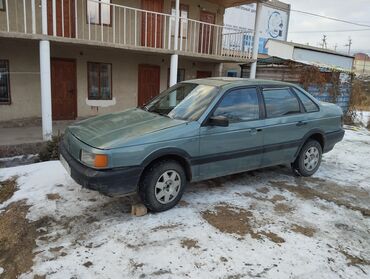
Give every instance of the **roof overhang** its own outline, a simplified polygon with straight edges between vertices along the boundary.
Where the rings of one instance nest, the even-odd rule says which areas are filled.
[[[343,71],[351,72],[353,64],[354,57],[352,56],[325,49],[289,42],[281,41],[277,40],[269,39],[266,44],[266,48],[268,49],[268,55],[305,64],[328,68],[333,69],[337,69]]]
[[[264,2],[268,0],[208,0],[206,1],[211,2],[217,4],[226,8],[248,4],[259,2]]]

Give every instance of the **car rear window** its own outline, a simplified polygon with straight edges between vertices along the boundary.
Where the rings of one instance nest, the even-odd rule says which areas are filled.
[[[306,111],[307,112],[315,112],[319,110],[318,107],[306,94],[295,88],[293,88],[297,95],[299,97],[303,104]]]
[[[268,118],[274,117],[285,116],[291,114],[300,113],[300,108],[298,100],[292,92],[287,88],[271,88],[263,90],[263,95],[265,103],[266,109],[266,114]]]

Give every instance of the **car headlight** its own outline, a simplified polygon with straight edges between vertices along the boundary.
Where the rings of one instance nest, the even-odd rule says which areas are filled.
[[[104,168],[108,167],[108,156],[104,154],[95,154],[88,152],[84,150],[81,150],[81,153],[80,158],[83,163],[89,166],[97,168]]]

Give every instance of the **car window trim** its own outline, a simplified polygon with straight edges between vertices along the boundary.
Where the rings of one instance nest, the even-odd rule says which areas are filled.
[[[237,86],[226,90],[222,95],[217,102],[209,112],[208,114],[202,122],[200,127],[207,126],[206,124],[211,116],[212,116],[214,112],[225,97],[227,95],[231,92],[235,90],[243,89],[254,88],[256,89],[257,96],[259,108],[259,116],[257,119],[241,121],[237,122],[232,122],[229,124],[238,123],[243,123],[248,122],[261,120],[261,104],[259,94],[259,86],[255,85],[244,85],[240,86]]]
[[[300,102],[302,102],[302,105],[304,109],[305,113],[315,113],[320,112],[320,108],[318,104],[309,96],[303,91],[298,88],[294,86],[291,86],[292,90],[296,95]],[[295,91],[296,90],[303,94],[315,105],[317,109],[316,111],[312,111],[308,112],[306,108],[303,103],[303,102]]]
[[[298,101],[300,108],[300,112],[302,113],[306,113],[306,111],[302,101],[301,100],[294,90],[293,90],[291,86],[290,85],[289,90],[294,96],[295,96]]]
[[[289,88],[292,86],[270,85],[262,85],[261,88],[261,93],[264,105],[265,111],[265,118],[268,119],[272,119],[277,118],[290,116],[294,115],[298,115],[304,113],[304,110],[302,113],[302,106],[301,102],[294,92]],[[265,99],[262,91],[275,90],[277,89],[288,89],[288,91],[292,93],[295,98],[296,98],[299,105],[299,107],[300,111],[298,112],[292,113],[287,115],[283,115],[270,117],[267,116],[267,111]]]

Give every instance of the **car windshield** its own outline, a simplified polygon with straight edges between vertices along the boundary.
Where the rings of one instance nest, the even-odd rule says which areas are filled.
[[[204,112],[218,92],[217,87],[192,83],[180,83],[168,89],[161,94],[144,107],[144,109],[150,112],[157,113],[175,119],[179,119],[189,121],[197,120]]]

